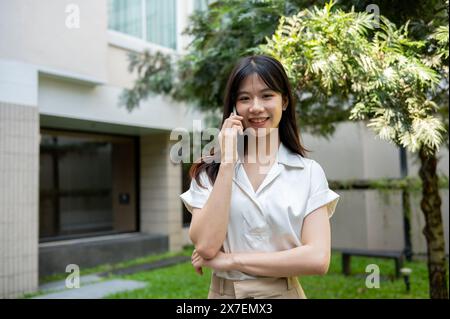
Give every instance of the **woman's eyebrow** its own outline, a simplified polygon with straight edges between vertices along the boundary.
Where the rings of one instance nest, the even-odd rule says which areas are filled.
[[[273,91],[273,90],[269,88],[267,88],[260,90],[259,93],[262,93],[268,91]],[[238,91],[237,93],[238,95],[243,94],[251,94],[250,92],[244,91]]]

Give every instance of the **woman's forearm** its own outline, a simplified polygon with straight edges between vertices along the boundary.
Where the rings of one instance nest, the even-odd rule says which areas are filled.
[[[235,253],[231,254],[230,270],[235,270],[256,276],[279,277],[287,277],[305,275],[324,275],[328,270],[330,259],[330,251],[320,249],[307,245],[282,251],[266,253]]]
[[[189,235],[195,246],[199,254],[203,257],[207,259],[213,258],[221,248],[226,236],[229,219],[230,202],[231,198],[232,180],[234,172],[234,163],[221,163],[216,180],[210,195],[203,208],[198,212],[193,215],[189,232]]]

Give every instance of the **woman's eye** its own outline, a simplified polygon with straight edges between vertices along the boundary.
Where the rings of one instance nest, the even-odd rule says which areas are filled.
[[[243,97],[239,98],[240,101],[244,101],[250,99],[247,97]]]
[[[263,95],[263,98],[270,98],[274,96],[271,94],[267,94],[269,95]]]

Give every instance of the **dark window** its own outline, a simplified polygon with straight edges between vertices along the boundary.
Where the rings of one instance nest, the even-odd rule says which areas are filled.
[[[51,240],[100,234],[133,231],[137,231],[136,188],[136,142],[135,138],[43,130],[41,134],[40,153],[40,240]]]

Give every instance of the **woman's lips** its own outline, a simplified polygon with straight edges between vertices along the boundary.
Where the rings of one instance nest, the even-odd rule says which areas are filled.
[[[264,118],[250,119],[249,118],[249,122],[252,127],[264,127],[264,126],[267,122],[269,119],[269,117],[268,117],[263,120],[262,119]]]

